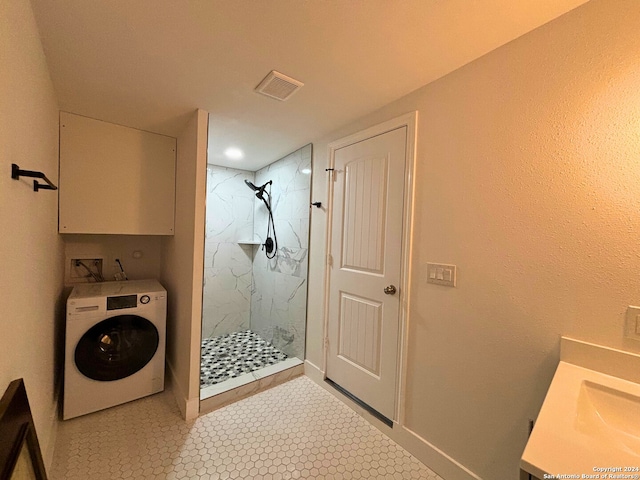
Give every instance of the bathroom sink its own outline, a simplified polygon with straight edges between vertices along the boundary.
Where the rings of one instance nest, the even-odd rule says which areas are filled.
[[[637,468],[640,464],[640,383],[615,376],[566,362],[560,361],[533,430],[521,459],[521,469],[540,478],[557,478],[551,475],[566,474],[579,476],[566,478],[599,478],[587,476],[605,472],[597,469],[615,466]],[[634,367],[626,370],[638,372],[640,357],[632,353],[628,363]],[[626,472],[632,475],[640,475],[636,470]]]
[[[582,381],[578,398],[576,424],[578,430],[600,441],[609,443],[627,451],[632,454],[640,456],[640,396],[627,393],[590,381]]]

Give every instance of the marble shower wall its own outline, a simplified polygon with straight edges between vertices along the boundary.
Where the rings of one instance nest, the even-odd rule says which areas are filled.
[[[254,172],[207,165],[206,228],[202,334],[204,338],[250,329],[253,246],[238,244],[239,241],[253,239],[253,231],[255,200],[254,193],[244,184],[244,180],[254,181]]]
[[[251,294],[251,329],[289,356],[304,359],[306,318],[309,227],[310,182],[312,145],[310,144],[255,172],[255,184],[260,186],[271,179],[272,206],[278,243],[278,255],[273,259],[267,259],[260,246],[256,246],[253,265],[253,288]],[[254,236],[264,243],[267,230],[268,213],[264,203],[256,200],[254,214]]]

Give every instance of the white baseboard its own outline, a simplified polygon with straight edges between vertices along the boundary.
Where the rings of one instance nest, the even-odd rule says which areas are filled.
[[[182,416],[187,421],[192,420],[198,417],[199,413],[200,402],[199,397],[193,399],[189,399],[182,389],[179,382],[178,382],[174,371],[170,363],[166,361],[166,371],[169,375],[165,375],[166,379],[166,385],[172,392]]]
[[[319,384],[324,383],[324,372],[318,367],[314,364],[308,360],[304,360],[304,374],[310,378],[315,382]]]
[[[375,427],[394,441],[443,478],[447,480],[483,480],[444,452],[414,432],[399,424],[395,423],[392,429],[383,423],[360,406],[324,381],[324,372],[311,362],[305,360],[305,375],[344,403],[365,419]]]
[[[390,435],[390,437],[426,465],[428,466],[446,480],[481,480],[483,479],[450,456],[426,440],[416,433],[405,427],[398,424],[394,424],[394,435]]]

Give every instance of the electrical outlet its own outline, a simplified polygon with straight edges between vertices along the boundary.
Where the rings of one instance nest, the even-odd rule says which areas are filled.
[[[88,282],[95,275],[101,278],[103,270],[103,258],[93,258],[89,259],[83,258],[85,259],[71,259],[70,272],[69,278],[74,279],[86,279]]]
[[[634,306],[628,306],[626,314],[625,329],[625,337],[637,340],[640,340],[640,307]]]

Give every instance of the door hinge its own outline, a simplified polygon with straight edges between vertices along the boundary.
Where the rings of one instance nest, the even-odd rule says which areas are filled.
[[[333,258],[331,254],[327,254],[327,265],[331,267],[332,265],[333,267]]]
[[[324,347],[325,351],[328,351],[329,349],[329,339],[330,338],[326,337],[324,339]]]

